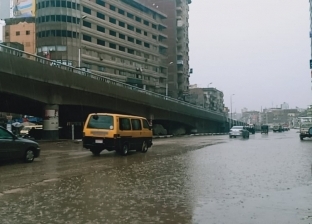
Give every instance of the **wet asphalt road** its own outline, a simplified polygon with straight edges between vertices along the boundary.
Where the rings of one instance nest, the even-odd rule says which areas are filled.
[[[249,140],[241,139],[231,139],[227,136],[214,136],[184,137],[154,140],[154,146],[145,154],[134,152],[125,158],[113,152],[102,152],[101,157],[94,157],[79,144],[71,142],[41,143],[42,155],[31,164],[19,162],[6,162],[0,164],[0,223],[152,223],[219,223],[300,224],[312,223],[312,139],[300,141],[295,129],[288,132],[251,135]]]

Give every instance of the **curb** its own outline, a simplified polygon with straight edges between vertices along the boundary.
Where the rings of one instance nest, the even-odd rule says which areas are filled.
[[[192,134],[189,136],[207,136],[222,135],[228,135],[228,133],[199,133],[197,134]]]
[[[165,135],[163,136],[153,136],[153,139],[165,138],[169,138],[174,136],[172,135]]]

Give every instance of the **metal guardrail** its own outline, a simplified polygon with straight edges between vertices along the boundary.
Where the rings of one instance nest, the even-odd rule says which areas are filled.
[[[203,111],[209,112],[218,115],[226,117],[225,114],[206,109],[201,106],[199,106],[183,101],[173,98],[166,96],[150,91],[144,90],[138,87],[133,86],[122,82],[93,73],[89,71],[85,71],[81,68],[77,68],[55,61],[39,56],[28,53],[17,49],[0,44],[0,52],[8,53],[13,55],[31,60],[45,65],[57,67],[64,70],[70,71],[77,74],[81,75],[107,83],[122,87],[143,93],[144,94],[151,95],[155,97],[161,98],[165,100],[170,101],[193,108]]]

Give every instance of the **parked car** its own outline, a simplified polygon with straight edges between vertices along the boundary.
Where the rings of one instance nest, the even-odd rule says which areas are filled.
[[[249,131],[243,126],[234,126],[230,129],[229,136],[230,138],[234,137],[234,138],[238,137],[249,138]]]
[[[11,132],[2,127],[0,127],[0,160],[17,159],[22,159],[26,162],[30,163],[31,162],[40,155],[40,148],[38,143],[34,141],[28,139],[20,138],[15,135]]]

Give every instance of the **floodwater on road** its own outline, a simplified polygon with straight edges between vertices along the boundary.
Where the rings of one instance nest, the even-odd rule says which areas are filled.
[[[145,154],[134,152],[124,158],[115,153],[103,151],[99,157],[95,157],[80,144],[69,142],[41,143],[42,153],[40,158],[29,164],[6,162],[0,164],[0,223],[198,223],[242,223],[307,224],[312,222],[312,139],[300,140],[295,130],[289,132],[250,135],[250,139],[231,139],[227,136],[188,136],[154,140],[154,146]]]

